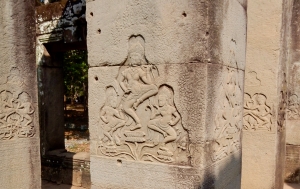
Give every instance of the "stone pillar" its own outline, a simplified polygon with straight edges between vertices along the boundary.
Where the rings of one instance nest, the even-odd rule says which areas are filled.
[[[39,124],[38,111],[36,62],[35,53],[35,0],[15,1],[0,0],[0,6],[1,10],[0,17],[0,33],[1,37],[0,52],[0,107],[0,155],[1,153],[0,170],[1,174],[0,178],[1,188],[5,189],[20,188],[37,189],[41,187],[40,158],[39,141]]]
[[[118,0],[104,1],[87,1],[89,69],[89,119],[91,150],[91,170],[92,188],[222,188],[235,189],[240,188],[241,158],[240,134],[242,127],[243,87],[245,59],[246,15],[246,3],[242,0],[225,0],[156,1]]]
[[[300,85],[299,87],[300,79],[300,38],[299,33],[300,13],[299,15],[300,7],[300,1],[294,1],[292,14],[291,35],[291,42],[289,48],[291,56],[288,62],[289,69],[288,90],[289,99],[288,100],[287,118],[286,125],[286,160],[285,177],[286,181],[291,182],[296,182],[300,183],[300,137]]]
[[[288,47],[290,27],[292,1],[279,0],[264,1],[255,0],[248,1],[247,10],[248,25],[247,26],[247,47],[246,60],[245,83],[243,135],[242,186],[243,189],[265,188],[283,188],[283,179],[285,147],[285,117],[287,98],[287,61],[289,57]]]

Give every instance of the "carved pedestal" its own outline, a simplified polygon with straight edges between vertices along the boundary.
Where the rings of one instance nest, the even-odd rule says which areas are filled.
[[[0,131],[0,178],[1,188],[5,189],[20,188],[26,188],[37,189],[41,187],[40,175],[39,136],[39,132],[37,98],[37,85],[35,55],[35,42],[34,10],[35,2],[34,0],[13,2],[11,1],[0,1],[1,12],[0,31],[1,38],[0,51]]]
[[[242,2],[232,1],[227,6],[224,2],[174,1],[169,2],[153,1],[93,1],[87,3],[88,24],[89,78],[89,117],[91,148],[91,176],[92,188],[226,188],[231,189],[240,188],[241,156],[240,134],[242,129],[243,87],[245,52],[245,14]],[[240,29],[235,31],[229,29],[233,25]],[[221,22],[222,27],[214,22]],[[221,18],[224,13],[226,19]]]

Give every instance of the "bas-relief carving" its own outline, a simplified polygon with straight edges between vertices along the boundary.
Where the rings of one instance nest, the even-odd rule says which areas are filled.
[[[178,164],[189,164],[189,159],[187,149],[188,141],[187,132],[184,128],[181,122],[181,117],[174,102],[174,92],[172,87],[166,84],[157,86],[156,80],[159,75],[159,71],[157,67],[147,62],[144,53],[144,39],[140,36],[132,36],[129,41],[129,50],[128,57],[123,66],[121,66],[116,80],[116,85],[107,86],[106,91],[106,101],[104,105],[100,110],[100,116],[99,125],[100,129],[99,140],[99,155],[123,158],[130,160],[156,162]]]
[[[20,76],[17,68],[13,67],[10,72],[10,73],[7,77],[6,82],[0,85],[0,108],[1,106],[0,113],[0,140],[7,140],[17,138],[28,138],[34,136],[35,132],[33,121],[33,117],[34,109],[32,105],[30,95],[26,92],[22,91],[22,85],[24,85],[23,80]]]
[[[299,100],[297,95],[296,94],[292,94],[289,98],[288,102],[287,113],[287,118],[290,119],[298,119],[300,118],[299,109],[300,108],[299,105]]]
[[[246,93],[244,95],[244,116],[243,114],[244,120],[244,130],[264,130],[271,131],[272,125],[272,116],[271,109],[269,105],[267,105],[267,98],[264,94],[258,93],[257,93],[252,96],[250,94]]]
[[[226,68],[226,76],[223,80],[219,89],[219,94],[221,94],[221,100],[219,104],[218,110],[219,110],[215,117],[214,123],[215,123],[214,135],[213,148],[213,155],[212,160],[217,161],[222,159],[232,153],[240,149],[240,138],[242,115],[241,116],[242,108],[242,102],[241,98],[242,92],[241,86],[239,85],[238,78],[238,70],[230,68]]]
[[[261,85],[261,81],[262,80],[258,79],[257,74],[255,71],[249,71],[248,74],[248,79],[245,81],[247,86],[259,86]]]

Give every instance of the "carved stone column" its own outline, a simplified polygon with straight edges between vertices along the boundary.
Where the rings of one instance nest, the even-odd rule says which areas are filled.
[[[35,14],[34,10],[35,0],[17,1],[12,1],[0,0],[0,6],[1,10],[0,17],[0,33],[1,37],[0,50],[0,116],[0,152],[1,156],[0,161],[0,178],[1,188],[5,189],[20,188],[29,188],[36,189],[41,187],[40,159],[39,146],[40,142],[39,137],[37,86],[37,82],[35,50]]]
[[[231,189],[240,188],[241,158],[240,134],[242,127],[243,89],[245,59],[246,9],[245,1],[201,0],[181,1],[177,0],[167,1],[116,1],[88,1],[87,4],[89,72],[89,120],[91,147],[91,170],[92,188],[226,188]]]
[[[286,156],[285,175],[285,179],[290,182],[296,182],[300,183],[300,129],[300,93],[300,39],[299,33],[300,13],[300,1],[294,1],[292,14],[291,37],[291,42],[289,48],[291,56],[288,60],[288,69],[289,73],[288,86],[288,96],[289,94],[288,103],[287,115],[286,128]]]
[[[247,12],[248,23],[247,28],[247,47],[246,60],[245,83],[244,110],[243,115],[244,119],[243,124],[243,152],[242,175],[242,189],[267,188],[283,188],[283,179],[285,148],[285,124],[287,97],[287,61],[289,57],[288,47],[290,28],[292,1],[279,0],[264,1],[255,0],[248,1]]]

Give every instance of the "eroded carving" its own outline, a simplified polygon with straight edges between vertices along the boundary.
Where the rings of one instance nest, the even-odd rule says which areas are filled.
[[[248,79],[246,81],[246,85],[249,86],[259,86],[261,85],[261,81],[262,80],[258,79],[257,73],[254,71],[249,71],[248,74]]]
[[[272,123],[272,115],[270,106],[267,105],[267,98],[264,94],[258,93],[254,94],[251,98],[251,95],[246,93],[245,92],[244,99],[244,116],[243,114],[244,120],[244,129],[247,130],[266,130],[271,131]]]
[[[35,133],[33,122],[33,118],[34,108],[33,108],[30,95],[26,92],[22,91],[22,86],[25,85],[23,79],[20,75],[19,69],[15,67],[12,67],[9,74],[5,76],[7,80],[4,80],[4,83],[0,84],[0,140],[7,140],[15,138],[26,138],[33,137]]]
[[[107,86],[106,91],[106,100],[105,104],[100,110],[100,120],[99,147],[98,154],[113,157],[123,158],[131,160],[156,162],[178,164],[189,164],[189,159],[187,149],[188,141],[187,132],[181,124],[181,117],[174,103],[174,92],[171,86],[164,84],[157,87],[156,80],[158,74],[158,70],[156,66],[149,64],[144,55],[144,39],[140,36],[132,36],[129,42],[129,50],[128,57],[124,65],[120,67],[119,73],[116,79],[118,86]]]
[[[281,89],[280,94],[278,107],[277,118],[277,130],[278,132],[282,132],[285,128],[286,120],[286,114],[288,101],[287,96],[287,81],[286,74],[287,73],[283,72],[282,77]]]
[[[17,98],[12,97],[15,95],[9,91],[4,90],[0,92],[0,107],[1,105],[0,114],[0,140],[6,140],[14,138],[25,138],[32,137],[35,133],[34,126],[32,125],[34,109],[31,103],[31,98],[28,93],[24,92],[20,93]]]
[[[218,109],[219,111],[215,117],[215,128],[214,132],[215,138],[213,142],[213,151],[214,151],[212,159],[215,161],[220,160],[232,153],[240,149],[240,138],[241,124],[242,114],[241,116],[242,108],[242,103],[240,98],[242,91],[237,79],[238,75],[237,70],[231,68],[227,68],[226,76],[223,81],[219,90],[220,94],[222,94],[222,99],[219,105]]]
[[[300,117],[299,112],[299,100],[297,95],[295,94],[294,94],[290,96],[288,102],[287,115],[288,119],[298,119]]]

